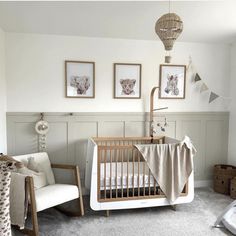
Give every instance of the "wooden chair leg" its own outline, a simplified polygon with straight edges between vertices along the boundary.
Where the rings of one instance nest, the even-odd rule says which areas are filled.
[[[81,184],[80,177],[79,167],[77,165],[75,169],[76,181],[79,191],[79,200],[78,198],[80,209],[80,213],[82,217],[84,214],[84,208],[83,201],[82,188]]]
[[[78,202],[80,209],[80,215],[83,216],[84,214],[84,212],[83,199],[81,195],[78,200]]]
[[[176,211],[177,209],[177,205],[171,205],[173,211]]]
[[[28,229],[26,228],[23,230],[21,231],[27,233],[29,235],[35,236],[39,236],[39,230],[37,214],[36,204],[35,197],[34,187],[33,178],[31,177],[26,177],[26,184],[27,192],[29,192],[30,198],[30,202],[31,202],[30,206],[31,210],[32,224],[32,229]]]
[[[22,234],[30,236],[35,236],[35,234],[33,230],[31,229],[26,229],[28,228],[20,229],[18,226],[17,228]]]
[[[17,229],[25,235],[34,236],[39,236],[39,230],[37,214],[36,205],[35,196],[34,187],[33,178],[28,176],[27,178],[26,176],[26,197],[27,197],[29,193],[30,198],[30,202],[31,202],[30,206],[32,221],[32,229],[28,229],[28,228],[21,229],[18,227],[16,227]]]

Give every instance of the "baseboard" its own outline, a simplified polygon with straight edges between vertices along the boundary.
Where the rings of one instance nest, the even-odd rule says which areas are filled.
[[[199,181],[195,181],[194,186],[195,188],[208,187],[212,187],[213,185],[213,181],[211,180],[201,180]]]

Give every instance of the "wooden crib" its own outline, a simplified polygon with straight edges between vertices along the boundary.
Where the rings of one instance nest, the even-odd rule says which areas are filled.
[[[106,138],[94,138],[89,141],[88,150],[87,165],[86,170],[91,173],[90,200],[91,208],[95,210],[105,210],[148,207],[165,205],[169,205],[169,203],[152,174],[142,156],[134,145],[137,144],[148,144],[152,143],[157,144],[165,144],[165,136],[152,138],[150,137],[146,137]],[[180,196],[173,204],[178,204],[190,202],[193,200],[194,193],[193,182],[193,175],[192,173]],[[89,185],[90,179],[86,178],[87,185]]]

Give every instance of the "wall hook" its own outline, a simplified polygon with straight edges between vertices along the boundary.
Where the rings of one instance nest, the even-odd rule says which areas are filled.
[[[40,120],[44,120],[44,113],[40,113]]]

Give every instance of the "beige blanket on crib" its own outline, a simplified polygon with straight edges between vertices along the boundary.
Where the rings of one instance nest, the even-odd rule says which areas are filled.
[[[179,197],[189,177],[193,170],[193,156],[196,152],[196,150],[192,144],[190,138],[186,136],[182,142],[177,140],[166,137],[165,140],[165,144],[140,144],[135,145],[142,155],[157,182],[171,204]]]

